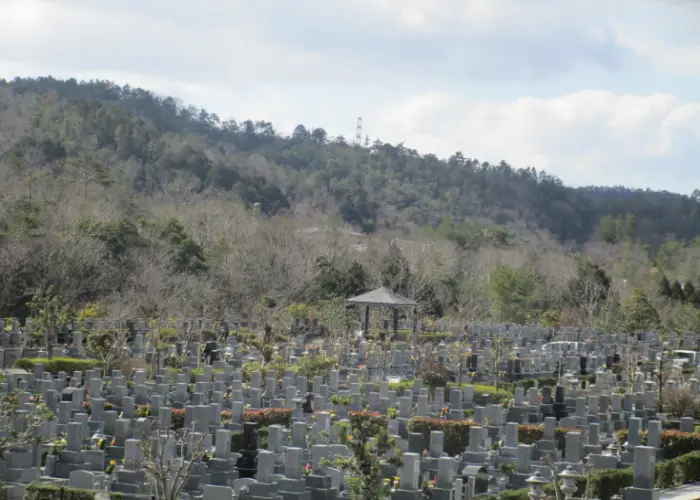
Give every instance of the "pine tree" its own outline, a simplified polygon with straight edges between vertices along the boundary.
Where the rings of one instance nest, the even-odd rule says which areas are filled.
[[[648,299],[642,290],[636,288],[632,294],[631,298],[622,305],[622,314],[626,332],[636,332],[651,331],[659,327],[661,323],[658,312]]]
[[[675,301],[682,302],[685,300],[685,295],[681,283],[676,279],[671,286],[671,299]]]
[[[683,286],[683,290],[686,301],[686,302],[691,303],[694,295],[695,295],[695,289],[691,281],[690,280],[686,280]]]
[[[659,285],[659,296],[670,298],[671,296],[671,288],[670,283],[667,277],[664,275],[661,279]]]

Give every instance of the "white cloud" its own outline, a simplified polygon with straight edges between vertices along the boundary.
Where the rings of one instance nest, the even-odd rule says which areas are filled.
[[[640,59],[647,60],[652,64],[668,73],[683,76],[700,77],[700,43],[695,44],[673,45],[667,43],[661,40],[655,39],[630,37],[621,33],[619,39],[621,44],[630,48]]]
[[[470,156],[494,163],[504,159],[516,167],[534,166],[561,177],[566,181],[581,185],[607,183],[660,188],[689,192],[700,184],[700,173],[691,167],[700,157],[700,102],[680,102],[672,96],[664,94],[642,96],[630,95],[616,95],[608,91],[590,89],[550,99],[523,97],[510,102],[498,103],[464,100],[443,92],[435,92],[413,97],[380,111],[372,118],[373,128],[382,137],[422,151],[432,151],[447,156],[459,150]]]

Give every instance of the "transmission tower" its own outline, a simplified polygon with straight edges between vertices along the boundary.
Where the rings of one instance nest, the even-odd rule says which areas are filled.
[[[356,126],[356,130],[355,145],[358,146],[362,146],[363,126],[363,122],[362,117],[358,117],[357,119]]]

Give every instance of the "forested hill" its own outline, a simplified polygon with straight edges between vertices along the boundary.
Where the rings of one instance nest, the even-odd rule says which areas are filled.
[[[146,90],[119,86],[105,81],[87,82],[43,78],[0,81],[0,150],[3,168],[35,169],[61,175],[70,168],[89,182],[122,182],[145,195],[168,192],[169,186],[186,184],[192,191],[233,195],[249,205],[258,203],[264,213],[303,209],[327,213],[338,212],[345,221],[368,233],[385,228],[436,225],[448,218],[458,222],[468,218],[493,225],[524,224],[548,230],[560,240],[582,242],[598,237],[615,238],[596,229],[601,220],[633,220],[634,232],[644,242],[655,246],[669,235],[689,241],[700,234],[700,204],[689,196],[621,188],[569,188],[556,178],[534,169],[514,169],[504,162],[494,166],[456,153],[446,161],[399,145],[377,142],[368,147],[355,147],[342,137],[330,137],[323,128],[308,129],[301,124],[287,136],[268,122],[241,119],[222,121],[216,114],[180,104],[174,97],[162,97]],[[503,157],[508,158],[508,144],[504,144]]]

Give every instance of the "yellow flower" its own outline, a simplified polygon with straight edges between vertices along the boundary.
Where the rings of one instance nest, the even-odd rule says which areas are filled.
[[[347,437],[348,440],[352,440],[352,435],[350,434],[348,434]]]
[[[110,465],[116,466],[117,462],[116,460],[112,460],[108,463],[110,463]]]

